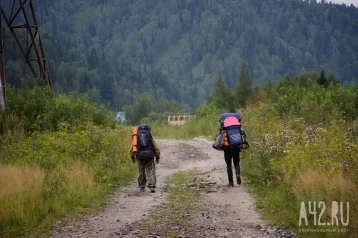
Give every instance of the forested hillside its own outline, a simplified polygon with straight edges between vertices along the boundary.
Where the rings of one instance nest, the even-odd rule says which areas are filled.
[[[51,74],[56,90],[60,92],[78,91],[88,93],[91,97],[100,102],[108,103],[114,108],[122,109],[124,105],[132,104],[144,91],[155,97],[178,101],[184,109],[196,107],[208,99],[217,76],[220,72],[230,89],[234,88],[242,61],[246,60],[254,84],[262,86],[269,80],[275,81],[287,75],[292,76],[302,72],[309,71],[333,73],[340,81],[357,84],[358,64],[358,9],[352,6],[326,4],[297,0],[210,0],[206,1],[184,0],[79,0],[71,2],[63,0],[52,1],[38,0],[36,4],[37,15],[44,39],[46,54],[50,61]],[[8,51],[6,69],[8,81],[17,85],[27,72],[27,68],[20,60],[19,53]],[[11,47],[15,44],[8,34],[4,44]]]

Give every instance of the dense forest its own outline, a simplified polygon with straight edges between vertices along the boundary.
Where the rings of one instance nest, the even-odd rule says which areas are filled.
[[[93,100],[109,105],[114,109],[123,110],[124,106],[133,104],[146,93],[157,99],[180,102],[180,108],[186,110],[197,107],[209,98],[217,75],[221,74],[231,90],[235,87],[242,62],[246,61],[254,85],[262,86],[270,80],[274,82],[288,75],[292,77],[302,72],[308,71],[332,73],[342,82],[357,84],[358,64],[358,9],[353,6],[319,3],[315,0],[308,1],[294,0],[223,0],[196,1],[192,0],[79,0],[72,2],[62,0],[54,1],[39,0],[34,2],[50,67],[52,78],[56,92],[65,93],[75,91],[88,94]],[[6,63],[7,82],[18,86],[28,73],[27,68],[16,49],[15,44],[9,33],[5,31]]]

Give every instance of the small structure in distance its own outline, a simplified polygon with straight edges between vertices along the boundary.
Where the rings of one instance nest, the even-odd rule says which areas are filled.
[[[118,122],[123,123],[126,121],[126,112],[118,112],[116,116],[116,119],[114,119]]]
[[[195,115],[174,115],[172,116],[168,116],[168,124],[171,125],[182,125],[186,122],[190,120],[195,118]]]

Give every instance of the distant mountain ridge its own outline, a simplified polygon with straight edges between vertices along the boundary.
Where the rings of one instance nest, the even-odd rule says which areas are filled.
[[[61,91],[67,91],[73,89],[93,93],[119,107],[132,102],[143,93],[147,91],[157,97],[163,96],[177,101],[190,107],[196,107],[210,96],[215,77],[221,73],[231,89],[235,86],[242,59],[247,61],[254,84],[262,86],[270,79],[274,81],[289,75],[295,75],[301,72],[324,70],[328,73],[334,73],[340,81],[358,83],[358,8],[332,4],[317,4],[313,1],[289,0],[209,0],[205,1],[185,0],[77,0],[70,4],[63,0],[54,1],[38,0],[36,4],[39,20],[47,39],[45,43],[47,54],[51,60],[52,72],[56,87]],[[126,67],[119,70],[124,61],[131,65],[131,76],[122,76],[125,70],[128,74]],[[142,69],[139,77],[135,76],[139,65]],[[152,72],[150,77],[145,76],[146,70]],[[69,83],[69,74],[73,77]]]

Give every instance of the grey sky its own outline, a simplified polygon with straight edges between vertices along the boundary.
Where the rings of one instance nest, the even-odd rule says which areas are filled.
[[[326,0],[326,2],[332,1],[333,2],[338,3],[342,3],[340,4],[344,3],[348,5],[352,4],[356,6],[358,6],[358,0]]]

